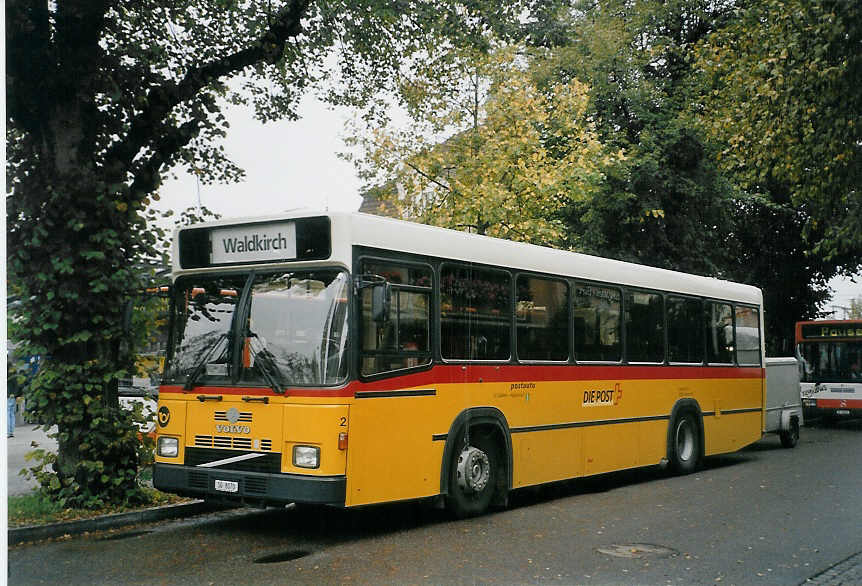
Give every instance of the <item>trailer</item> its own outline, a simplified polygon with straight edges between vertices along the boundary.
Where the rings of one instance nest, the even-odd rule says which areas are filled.
[[[799,364],[795,357],[779,357],[777,358],[766,358],[766,413],[764,433],[776,433],[780,436],[782,446],[786,448],[793,448],[798,441],[800,429],[804,421],[800,393]]]

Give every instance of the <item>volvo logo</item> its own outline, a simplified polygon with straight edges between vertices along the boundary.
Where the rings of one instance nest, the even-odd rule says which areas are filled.
[[[242,425],[232,425],[216,424],[215,428],[217,432],[222,433],[231,433],[250,434],[250,427]]]
[[[227,433],[248,434],[252,433],[248,425],[237,425],[237,423],[240,419],[241,415],[238,409],[234,407],[232,407],[225,412],[224,413],[224,417],[230,424],[216,424],[215,426],[217,433]]]

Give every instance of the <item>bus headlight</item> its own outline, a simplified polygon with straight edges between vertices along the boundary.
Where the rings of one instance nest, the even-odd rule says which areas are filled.
[[[293,447],[293,465],[302,468],[310,468],[315,469],[319,467],[320,461],[320,451],[319,447],[298,445]]]
[[[157,443],[157,455],[163,457],[173,458],[177,457],[179,452],[178,445],[178,438],[173,437],[159,436]]]

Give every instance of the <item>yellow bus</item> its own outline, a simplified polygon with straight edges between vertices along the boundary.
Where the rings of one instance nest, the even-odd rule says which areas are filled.
[[[175,236],[168,351],[159,398],[154,485],[161,490],[208,499],[220,498],[259,506],[299,502],[351,507],[409,499],[435,499],[461,517],[483,513],[491,505],[504,506],[512,489],[648,465],[666,465],[683,474],[694,470],[704,456],[735,451],[762,437],[765,403],[762,295],[755,287],[358,213],[299,213],[293,215],[207,223],[179,229]]]

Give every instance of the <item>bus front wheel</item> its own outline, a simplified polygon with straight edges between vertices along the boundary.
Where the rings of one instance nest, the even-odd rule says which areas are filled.
[[[670,440],[671,444],[669,447],[670,463],[672,470],[679,474],[687,474],[695,470],[700,456],[699,435],[696,421],[692,413],[682,413],[674,420]]]
[[[483,514],[492,502],[501,471],[501,460],[498,448],[492,437],[478,434],[471,434],[470,444],[454,454],[450,467],[448,493],[446,501],[448,507],[456,517],[462,518]]]

